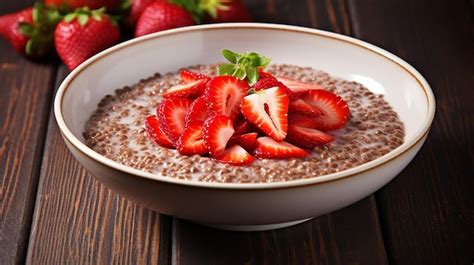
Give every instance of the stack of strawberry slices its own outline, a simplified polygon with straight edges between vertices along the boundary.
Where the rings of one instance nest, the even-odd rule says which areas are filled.
[[[212,78],[202,74],[185,70],[180,72],[182,83],[167,90],[163,95],[163,99],[157,108],[157,114],[147,117],[145,124],[148,135],[158,144],[167,148],[176,148],[180,154],[209,156],[218,161],[234,165],[248,165],[255,159],[276,159],[303,158],[309,155],[314,147],[328,144],[335,138],[326,132],[344,127],[350,115],[349,109],[346,102],[338,96],[317,86],[285,78],[276,77],[262,70],[267,64],[257,60],[251,61],[239,60],[250,54],[233,53],[236,55],[226,67],[219,67],[218,76]],[[249,72],[240,72],[234,69],[245,69]]]

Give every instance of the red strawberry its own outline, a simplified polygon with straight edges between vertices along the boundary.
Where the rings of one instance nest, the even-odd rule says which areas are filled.
[[[276,79],[276,77],[274,77],[271,73],[267,72],[266,72],[260,67],[258,67],[259,79],[263,79],[268,78]]]
[[[232,121],[229,117],[222,115],[218,115],[208,119],[205,123],[205,136],[204,138],[209,149],[210,155],[214,158],[218,158],[219,155],[223,153],[229,140],[233,136],[234,132]]]
[[[319,110],[322,113],[313,117],[319,122],[318,129],[323,130],[334,130],[342,128],[346,123],[350,115],[350,112],[347,103],[340,97],[332,93],[325,90],[312,90],[307,92],[306,92],[302,99],[303,100],[314,108]]]
[[[246,165],[252,163],[254,159],[252,155],[248,153],[245,149],[238,145],[234,145],[229,148],[225,150],[216,157],[217,160],[221,162],[233,165],[238,166]]]
[[[260,78],[253,86],[253,88],[257,91],[277,86],[280,87],[287,89],[285,85],[276,79],[272,77],[267,77],[265,78]]]
[[[322,113],[320,109],[308,103],[302,99],[301,98],[290,102],[289,107],[289,111],[293,113],[303,114],[307,115],[316,116],[322,115]]]
[[[241,0],[215,0],[213,1],[201,1],[203,4],[200,5],[201,9],[207,12],[209,16],[206,18],[206,22],[216,23],[235,22],[251,22],[251,17],[249,12]]]
[[[263,90],[251,95],[247,96],[242,100],[241,107],[242,114],[251,122],[267,135],[278,141],[283,140],[286,136],[288,124],[287,116],[289,103],[288,96],[285,89],[278,87],[274,87],[269,89]]]
[[[168,138],[162,131],[159,127],[159,123],[158,118],[154,115],[147,117],[145,123],[145,128],[149,137],[153,139],[156,143],[164,147],[169,148],[174,148],[173,144],[172,144]]]
[[[130,11],[127,18],[126,22],[127,22],[129,26],[134,27],[139,19],[144,10],[153,3],[157,1],[164,1],[162,0],[130,0]]]
[[[313,117],[305,115],[293,114],[289,114],[288,119],[289,126],[296,126],[308,128],[312,128],[312,129],[316,128],[320,125],[318,121]]]
[[[28,56],[32,58],[39,58],[51,52],[54,48],[53,35],[54,29],[61,17],[57,11],[47,9],[41,4],[35,4],[34,8],[27,8],[17,12],[0,16],[0,36],[6,39],[13,47],[17,52]],[[33,11],[37,15],[33,16]]]
[[[255,147],[258,133],[246,133],[248,134],[236,135],[232,136],[227,144],[227,146],[231,146],[236,144],[239,145],[248,151],[252,151]]]
[[[277,80],[281,82],[291,91],[290,96],[290,100],[294,100],[299,98],[306,92],[312,90],[319,90],[324,89],[324,88],[318,85],[306,83],[291,79],[283,77],[277,77]]]
[[[193,102],[190,106],[186,116],[185,120],[186,128],[190,122],[204,122],[207,118],[207,106],[206,99],[202,96],[193,101]]]
[[[66,65],[72,70],[90,57],[103,50],[113,45],[118,42],[120,34],[117,25],[101,10],[90,11],[86,8],[81,9],[77,9],[76,12],[68,15],[57,26],[55,32],[55,43],[58,54]]]
[[[197,80],[192,82],[178,85],[172,87],[165,91],[162,95],[164,98],[175,97],[181,97],[194,98],[202,95],[203,92],[206,87],[206,84],[207,80],[205,79],[200,79],[202,80]]]
[[[183,83],[190,83],[202,79],[209,80],[210,78],[206,75],[188,70],[183,70],[180,72],[180,76]]]
[[[145,9],[139,19],[136,26],[135,31],[135,35],[136,37],[164,30],[187,26],[190,26],[195,24],[190,14],[184,9],[181,6],[163,1],[159,1],[152,4]]]
[[[185,129],[185,119],[187,112],[189,108],[192,103],[192,99],[182,98],[169,98],[163,100],[159,105],[157,109],[157,116],[162,130],[170,140],[171,142],[175,143],[183,133]]]
[[[257,139],[256,147],[254,153],[255,157],[260,158],[274,159],[276,158],[280,159],[293,158],[301,158],[306,157],[309,153],[302,149],[286,142],[278,142],[273,139],[269,137],[261,137]]]
[[[333,141],[334,137],[330,135],[316,129],[307,128],[293,125],[290,125],[288,129],[288,134],[286,138],[286,141],[303,148],[307,148],[309,149],[313,148],[317,146],[323,145]]]
[[[52,8],[64,8],[68,10],[73,10],[77,8],[86,7],[90,8],[91,9],[98,9],[104,7],[105,7],[110,11],[115,9],[121,4],[121,0],[44,0],[45,5]]]
[[[176,144],[178,152],[183,155],[192,155],[197,154],[201,155],[209,153],[204,139],[203,122],[192,122],[186,127],[183,133],[179,139]]]
[[[225,115],[233,119],[238,115],[239,111],[239,105],[242,99],[247,95],[249,88],[247,82],[241,80],[235,77],[231,76],[217,76],[210,81],[206,90],[205,95],[207,99],[208,105],[208,110],[210,114],[215,115]]]
[[[254,131],[256,131],[256,128],[254,128],[253,124],[246,120],[243,116],[239,115],[236,119],[234,123],[235,133],[237,135],[239,135],[247,133]]]

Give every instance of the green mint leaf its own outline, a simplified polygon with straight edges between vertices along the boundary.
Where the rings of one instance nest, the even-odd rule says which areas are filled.
[[[229,61],[233,63],[236,63],[237,61],[237,57],[235,53],[229,50],[225,49],[222,50],[222,55]]]
[[[255,84],[258,80],[259,74],[258,76],[258,71],[256,67],[248,66],[246,68],[246,72],[248,83],[251,85]]]
[[[218,75],[232,75],[235,69],[235,65],[233,64],[223,64],[218,67]]]
[[[232,76],[237,77],[239,79],[244,80],[246,76],[246,72],[245,69],[238,67],[240,68],[236,68],[232,74]]]

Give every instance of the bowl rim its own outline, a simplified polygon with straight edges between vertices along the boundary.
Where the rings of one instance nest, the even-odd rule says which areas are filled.
[[[265,23],[220,23],[222,24],[199,25],[168,30],[147,35],[124,42],[109,48],[91,57],[71,72],[63,81],[58,89],[54,101],[54,114],[64,140],[72,147],[84,155],[107,167],[126,173],[135,177],[139,177],[171,184],[175,184],[198,188],[245,190],[267,190],[317,185],[356,176],[362,173],[378,168],[415,148],[419,142],[423,140],[429,131],[435,114],[436,105],[433,93],[425,78],[412,66],[397,56],[383,49],[364,41],[336,33],[315,29],[297,26]],[[79,74],[97,61],[115,52],[132,45],[150,40],[177,34],[207,30],[238,29],[253,29],[287,31],[318,36],[328,38],[365,49],[392,62],[413,77],[425,94],[428,110],[419,132],[411,141],[405,143],[386,154],[376,159],[349,169],[334,173],[305,179],[301,179],[282,182],[256,183],[218,183],[193,180],[181,180],[139,170],[119,163],[100,155],[76,138],[66,125],[62,112],[62,104],[64,95],[72,82]]]

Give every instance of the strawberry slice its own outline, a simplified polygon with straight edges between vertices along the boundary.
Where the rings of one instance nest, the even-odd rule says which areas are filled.
[[[229,140],[234,133],[233,122],[229,117],[222,115],[217,115],[206,120],[204,127],[204,138],[210,154],[212,158],[217,158],[225,149]]]
[[[324,88],[318,85],[301,82],[296,80],[284,77],[277,77],[277,80],[281,82],[291,91],[290,96],[290,100],[294,100],[300,98],[305,92],[313,90],[319,90],[324,89]]]
[[[261,137],[257,139],[256,147],[254,153],[255,157],[260,158],[274,159],[277,158],[281,159],[292,158],[301,158],[305,157],[310,154],[304,150],[289,143],[285,142],[278,142],[273,139],[269,137]]]
[[[268,77],[266,78],[262,78],[257,81],[253,86],[254,90],[258,91],[261,90],[277,86],[280,87],[282,87],[288,89],[283,83],[279,82],[276,78],[272,77]]]
[[[236,119],[234,122],[235,133],[233,134],[238,135],[245,134],[251,132],[255,132],[256,130],[256,129],[252,123],[251,123],[247,120],[240,114]]]
[[[260,67],[258,67],[259,79],[271,78],[275,78],[271,73],[267,72],[266,72]]]
[[[191,122],[185,129],[183,133],[176,143],[177,149],[180,154],[185,155],[193,155],[197,154],[202,155],[209,153],[204,139],[204,129],[203,122]]]
[[[288,120],[289,126],[293,126],[292,125],[301,127],[310,128],[315,129],[313,128],[318,128],[319,124],[318,120],[313,117],[305,115],[296,114],[290,113],[288,117]]]
[[[340,97],[332,93],[325,90],[311,90],[306,93],[301,99],[316,109],[320,110],[321,114],[313,117],[320,123],[317,129],[325,131],[328,130],[334,130],[342,128],[346,123],[350,115],[350,112],[347,103]]]
[[[202,95],[203,92],[206,86],[207,80],[205,79],[201,79],[192,82],[178,85],[172,87],[165,91],[162,95],[164,98],[177,97],[194,98]]]
[[[199,80],[203,79],[205,80],[209,80],[210,78],[206,75],[188,70],[184,70],[180,71],[180,76],[183,83],[190,83]]]
[[[293,113],[305,114],[308,115],[315,116],[322,115],[322,114],[321,110],[317,107],[310,104],[303,100],[303,99],[300,98],[290,102],[289,107],[289,111]]]
[[[288,134],[285,140],[297,146],[304,148],[311,149],[317,146],[328,144],[334,140],[333,136],[323,132],[316,129],[307,128],[293,125],[290,125],[288,129]]]
[[[148,135],[151,138],[158,144],[161,146],[168,148],[174,148],[174,146],[160,128],[158,119],[155,115],[151,115],[146,118],[145,123],[145,128]]]
[[[238,115],[239,111],[239,105],[243,97],[247,95],[249,88],[247,82],[243,81],[232,76],[217,76],[210,81],[206,90],[205,93],[207,99],[209,114],[214,115],[224,115],[229,117],[233,119]]]
[[[245,150],[245,149],[238,145],[233,145],[233,146],[223,151],[216,159],[221,162],[233,165],[238,166],[246,165],[252,163],[254,159],[254,157]]]
[[[232,136],[227,144],[227,146],[231,146],[236,144],[239,145],[249,152],[253,150],[255,148],[257,137],[258,134],[254,132],[255,133],[249,133],[240,135],[236,135]]]
[[[161,129],[170,140],[171,142],[176,143],[176,142],[184,131],[185,127],[185,120],[186,114],[189,108],[193,101],[191,99],[183,98],[169,98],[162,101],[157,108],[157,115]]]
[[[267,135],[278,141],[283,140],[286,136],[288,124],[287,116],[289,101],[285,88],[275,87],[269,89],[263,90],[251,95],[247,96],[242,100],[241,107],[241,112],[248,120],[254,124]]]
[[[185,119],[185,126],[187,127],[190,122],[204,122],[206,119],[208,115],[207,114],[207,105],[205,97],[202,96],[193,101],[193,102],[190,106]]]

